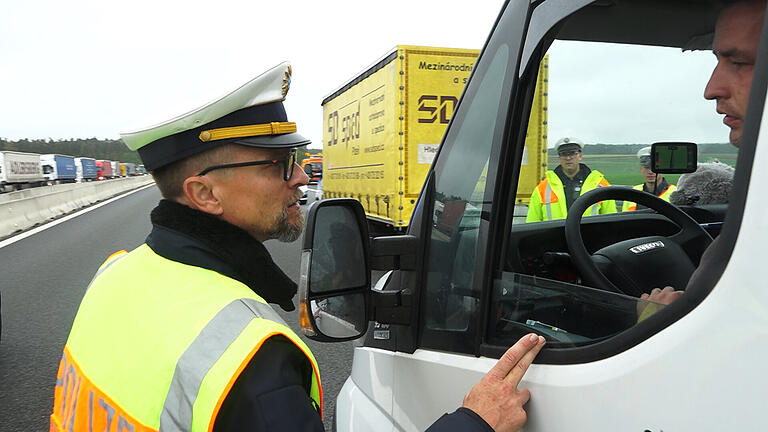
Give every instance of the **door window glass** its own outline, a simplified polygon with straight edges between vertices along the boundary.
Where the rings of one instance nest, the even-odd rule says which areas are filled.
[[[667,253],[678,246],[667,240],[679,231],[679,226],[628,200],[601,201],[586,211],[580,229],[587,253],[600,255],[593,259],[597,268],[613,283],[614,289],[586,278],[583,264],[575,262],[565,235],[564,219],[572,202],[588,190],[614,184],[649,191],[668,202],[681,175],[654,175],[644,164],[644,148],[661,141],[681,141],[698,143],[700,163],[721,163],[735,166],[736,149],[728,143],[728,133],[716,111],[714,102],[703,99],[704,88],[716,62],[711,51],[688,51],[667,47],[555,40],[547,51],[549,66],[547,117],[547,174],[530,192],[528,203],[518,203],[508,245],[492,289],[487,341],[496,345],[509,345],[526,332],[535,331],[548,337],[552,347],[585,345],[608,338],[648,318],[666,306],[639,298],[643,294],[668,285],[683,290],[701,255],[687,245],[680,246],[680,253],[656,260],[649,258],[656,253]],[[701,222],[721,224],[728,205],[717,204],[685,209]],[[602,218],[587,217],[602,213]]]
[[[480,293],[473,285],[476,250],[478,246],[478,235],[487,183],[488,162],[496,126],[497,116],[489,113],[498,113],[502,93],[502,87],[510,58],[507,46],[503,44],[492,56],[492,60],[466,113],[464,121],[460,123],[448,156],[440,160],[440,165],[436,168],[435,197],[433,208],[426,291],[424,298],[423,318],[425,331],[460,333],[461,337],[448,337],[456,350],[472,350],[472,337],[467,335],[477,331],[477,321],[473,319],[479,311]],[[439,336],[423,338],[426,346],[444,346]]]

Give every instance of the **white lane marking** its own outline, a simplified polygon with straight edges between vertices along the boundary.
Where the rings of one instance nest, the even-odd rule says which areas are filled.
[[[28,237],[81,215],[125,197],[155,185],[154,182],[120,195],[84,209],[77,212],[44,224],[28,231],[23,232],[17,235],[0,242],[0,249]]]

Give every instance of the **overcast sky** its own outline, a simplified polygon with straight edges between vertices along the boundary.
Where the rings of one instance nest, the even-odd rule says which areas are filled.
[[[447,0],[390,1],[382,2],[330,0],[322,1],[192,1],[28,0],[1,2],[0,55],[0,137],[13,140],[23,138],[118,138],[119,132],[149,126],[194,109],[234,89],[269,68],[285,60],[292,62],[294,73],[286,104],[289,120],[297,122],[299,131],[321,147],[322,98],[399,44],[470,48],[481,48],[504,1],[500,0],[459,1]],[[550,146],[561,135],[578,135],[587,142],[641,142],[659,139],[689,139],[701,142],[725,142],[728,132],[714,113],[714,105],[701,97],[714,57],[706,52],[689,61],[699,73],[695,76],[665,62],[640,61],[652,69],[639,71],[636,56],[589,52],[583,54],[572,48],[552,50],[550,89]],[[627,100],[637,101],[638,115],[619,114],[615,104],[625,104]],[[606,78],[627,75],[616,88],[604,85]],[[669,94],[692,102],[683,106],[668,103]],[[648,92],[647,85],[657,79],[667,84],[652,86],[657,92]],[[683,84],[665,78],[678,74]],[[585,66],[598,67],[596,73]]]

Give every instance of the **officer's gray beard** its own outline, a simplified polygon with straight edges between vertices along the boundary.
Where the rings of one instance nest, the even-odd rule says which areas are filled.
[[[271,234],[270,238],[276,239],[282,242],[292,242],[298,239],[302,232],[304,225],[304,216],[299,210],[298,215],[298,221],[292,225],[288,220],[287,211],[283,211],[275,229]]]
[[[275,222],[275,229],[271,232],[269,234],[268,238],[290,243],[298,239],[302,232],[304,225],[304,216],[301,210],[297,211],[298,220],[293,224],[288,221],[288,212],[285,207],[282,212]]]

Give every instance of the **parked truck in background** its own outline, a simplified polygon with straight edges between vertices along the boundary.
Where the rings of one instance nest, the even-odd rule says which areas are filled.
[[[407,227],[426,176],[457,103],[473,69],[479,50],[398,45],[370,67],[322,100],[323,112],[324,198],[352,197],[361,202],[372,227],[401,230]],[[528,203],[530,192],[543,176],[546,169],[546,90],[547,68],[542,66],[536,90],[537,95],[529,124],[525,150],[523,171],[517,201],[521,206]],[[541,62],[546,65],[547,57]]]
[[[322,153],[313,155],[309,153],[305,153],[305,158],[301,162],[301,167],[308,176],[310,180],[309,179],[309,184],[317,184],[322,177],[323,173],[323,157]]]
[[[99,160],[95,162],[97,168],[97,172],[98,180],[104,180],[114,178],[113,164],[115,163],[107,160]]]
[[[77,170],[75,164],[75,157],[56,154],[44,154],[40,156],[40,161],[45,179],[49,184],[74,183],[77,178]]]
[[[77,182],[92,181],[98,179],[98,171],[93,158],[81,157],[75,158],[75,162],[77,174]]]
[[[137,164],[133,163],[124,163],[125,169],[125,175],[128,176],[134,176],[138,175],[137,168],[136,170]]]
[[[32,153],[28,153],[11,151],[0,151],[0,193],[42,185],[45,181],[40,162],[40,155]]]

